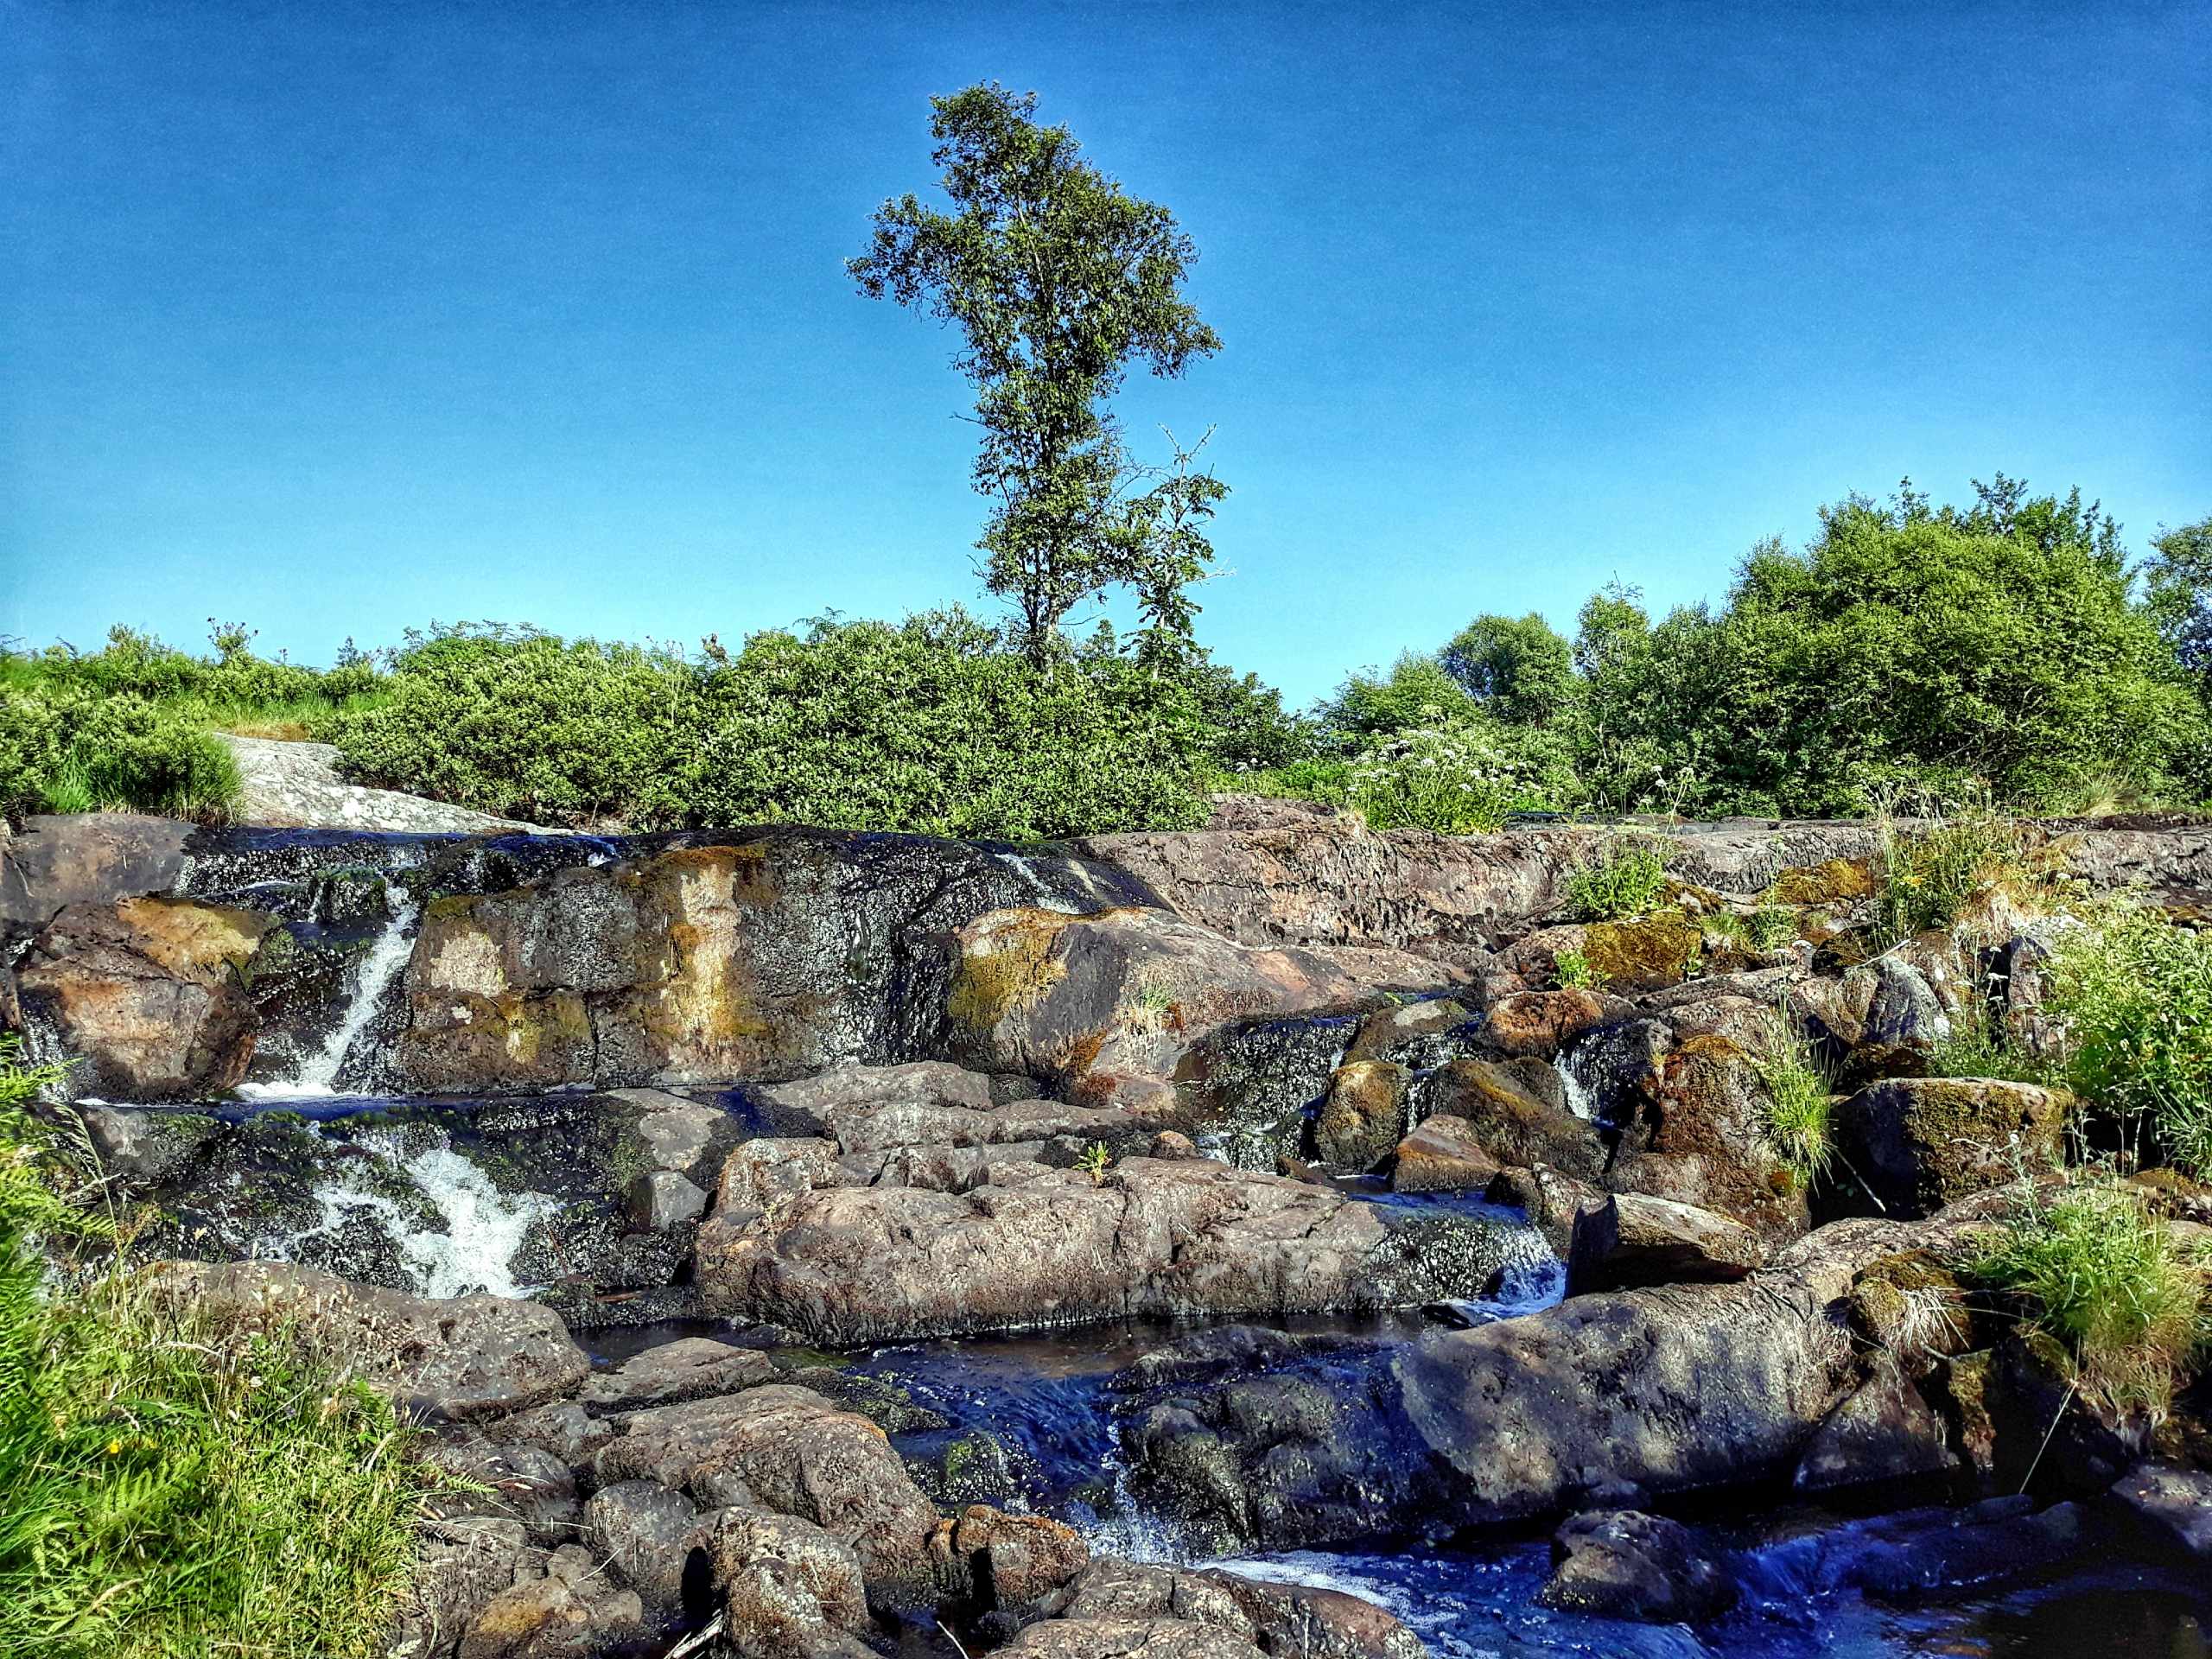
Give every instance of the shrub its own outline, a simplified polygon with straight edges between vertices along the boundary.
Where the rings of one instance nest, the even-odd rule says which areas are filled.
[[[1338,757],[1305,760],[1241,777],[1221,779],[1222,785],[1253,794],[1311,801],[1325,805],[1343,806],[1348,803],[1353,764]]]
[[[1656,906],[1669,889],[1664,853],[1657,844],[1643,837],[1611,836],[1601,842],[1594,856],[1580,858],[1566,873],[1565,893],[1572,912],[1581,920],[1628,920],[1644,915]]]
[[[40,690],[0,688],[0,816],[18,817],[40,808],[60,772],[66,751],[61,709]]]
[[[708,683],[710,719],[688,787],[695,821],[727,823],[785,818],[815,824],[1027,841],[1136,828],[1185,828],[1205,819],[1205,752],[1196,702],[1182,680],[1119,655],[1102,643],[1037,671],[988,626],[957,609],[910,618],[899,626],[873,622],[819,626],[804,640],[782,632],[759,634]]]
[[[1398,658],[1387,676],[1370,672],[1351,674],[1318,712],[1321,725],[1346,747],[1357,747],[1366,741],[1414,730],[1457,726],[1481,719],[1484,712],[1476,698],[1434,658],[1407,652]]]
[[[2162,1412],[2171,1402],[2176,1381],[2206,1335],[2206,1289],[2202,1268],[2184,1259],[2169,1229],[2126,1186],[2108,1180],[2075,1186],[2050,1199],[2036,1193],[2024,1199],[1999,1242],[1974,1264],[1974,1275],[1993,1287],[2021,1296],[2032,1304],[2036,1323],[2063,1344],[2076,1364],[2078,1387],[2115,1408]]]
[[[2081,1093],[2120,1116],[2147,1120],[2169,1158],[2201,1179],[2212,1179],[2212,937],[2172,926],[2155,910],[2122,906],[2109,908],[2055,943],[2046,1005],[2062,1026],[2066,1079]]]
[[[1785,1015],[1783,1027],[1752,1059],[1764,1096],[1764,1130],[1770,1148],[1803,1188],[1823,1175],[1833,1155],[1831,1125],[1834,1103],[1832,1081],[1808,1035]]]
[[[1450,836],[1496,832],[1513,813],[1557,810],[1571,798],[1573,782],[1561,747],[1546,734],[1477,717],[1440,728],[1402,731],[1375,745],[1353,762],[1346,778],[1346,798],[1376,829],[1415,826]]]
[[[132,810],[185,818],[215,819],[224,817],[240,790],[240,779],[234,757],[219,740],[179,711],[155,704],[137,693],[124,693],[84,705],[62,768],[63,780],[98,808]]]
[[[618,817],[639,828],[676,823],[683,818],[684,777],[704,720],[697,672],[674,652],[584,639],[569,642],[534,631],[488,624],[415,632],[396,660],[379,702],[337,715],[327,729],[350,773],[369,782],[423,794],[486,812],[561,824]]]

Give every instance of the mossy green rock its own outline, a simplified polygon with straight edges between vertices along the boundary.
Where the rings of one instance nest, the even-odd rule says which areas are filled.
[[[2065,1124],[2076,1103],[2067,1091],[1993,1079],[1896,1077],[1862,1090],[1837,1108],[1834,1128],[1845,1175],[1841,1183],[1884,1214],[1910,1218],[1929,1216],[1955,1201],[2057,1164]]]

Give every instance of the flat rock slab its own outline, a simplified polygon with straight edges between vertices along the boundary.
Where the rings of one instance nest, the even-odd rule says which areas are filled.
[[[2163,1465],[2147,1465],[2130,1474],[2112,1489],[2112,1497],[2161,1541],[2201,1560],[2212,1560],[2212,1472]]]
[[[335,746],[220,734],[238,764],[243,787],[233,814],[240,822],[257,826],[430,834],[568,834],[567,830],[490,815],[402,792],[352,783],[340,775]]]

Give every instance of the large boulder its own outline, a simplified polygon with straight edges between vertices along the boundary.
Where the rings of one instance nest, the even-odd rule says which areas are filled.
[[[1595,1125],[1567,1109],[1560,1077],[1548,1064],[1531,1057],[1500,1062],[1475,1058],[1455,1060],[1423,1077],[1413,1097],[1422,1119],[1448,1116],[1465,1121],[1476,1142],[1501,1166],[1523,1167],[1544,1163],[1580,1179],[1596,1179],[1605,1170],[1608,1154]]]
[[[1603,1203],[1580,1211],[1573,1224],[1567,1260],[1567,1294],[1688,1281],[1729,1281],[1743,1279],[1764,1262],[1767,1251],[1757,1235],[1743,1224],[1697,1208],[1635,1194],[1609,1195]]]
[[[1905,1217],[1925,1217],[1971,1195],[2010,1183],[2024,1173],[2050,1169],[2059,1160],[2065,1126],[2075,1103],[2066,1091],[1998,1079],[1895,1078],[1863,1089],[1836,1109],[1833,1129],[1847,1188],[1862,1188],[1884,1213]]]
[[[826,1529],[799,1517],[732,1508],[722,1510],[714,1523],[709,1547],[714,1581],[721,1599],[726,1643],[742,1659],[866,1659],[872,1650],[857,1638],[870,1622],[862,1567],[853,1548]]]
[[[1082,1171],[1044,1171],[1019,1186],[983,1185],[961,1193],[885,1186],[817,1190],[739,1226],[710,1217],[696,1245],[696,1281],[711,1311],[787,1325],[825,1343],[851,1344],[998,1329],[1146,1318],[1292,1314],[1378,1307],[1479,1293],[1511,1246],[1477,1223],[1395,1229],[1381,1211],[1323,1187],[1238,1170],[1210,1160],[1131,1158],[1096,1178]]]
[[[71,1081],[79,1091],[127,1101],[197,1097],[225,1092],[244,1079],[255,1047],[254,1012],[242,982],[275,918],[257,911],[158,897],[137,897],[109,903],[67,906],[38,936],[16,976],[23,1014],[50,1027],[62,1050],[84,1060]]]
[[[34,936],[67,906],[100,906],[174,887],[183,871],[193,825],[176,820],[138,814],[104,813],[30,816],[19,834],[0,837],[0,943],[11,943]]]
[[[168,1262],[156,1265],[156,1285],[216,1316],[264,1325],[297,1325],[322,1348],[350,1361],[357,1376],[403,1404],[458,1420],[512,1412],[575,1390],[591,1370],[588,1357],[571,1340],[557,1313],[537,1304],[483,1294],[435,1300],[355,1284],[324,1273],[271,1262],[198,1263]]]

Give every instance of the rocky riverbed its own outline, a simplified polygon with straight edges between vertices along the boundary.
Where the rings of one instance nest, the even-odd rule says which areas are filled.
[[[2162,1421],[2091,1409],[2050,1351],[1971,1294],[1961,1270],[2018,1190],[2064,1164],[2076,1103],[2050,1089],[1929,1074],[1931,1052],[1968,1019],[2037,1040],[2044,919],[2000,902],[1878,954],[1860,944],[1872,887],[1863,825],[1738,823],[1656,829],[1672,877],[1665,903],[1633,921],[1567,916],[1566,874],[1615,831],[1560,824],[1453,841],[1262,804],[1230,804],[1209,830],[1026,849],[782,828],[631,838],[221,831],[108,815],[31,821],[0,872],[1,1005],[41,1052],[77,1058],[74,1107],[118,1191],[155,1212],[138,1244],[178,1293],[318,1324],[434,1428],[441,1460],[484,1489],[442,1506],[394,1651],[425,1656],[659,1654],[702,1630],[737,1654],[1394,1655],[2190,1654],[2212,1619],[2212,1433],[2202,1380]],[[2194,925],[2212,893],[2212,828],[2147,821],[2049,829],[2044,863],[2089,887],[2130,887]],[[1837,1081],[1838,1174],[1806,1185],[1765,1132],[1768,1056],[1788,1030],[1809,1031]],[[2212,1196],[2166,1172],[2144,1190],[2183,1228],[2212,1219]],[[1587,963],[1599,984],[1561,989],[1562,957]]]

